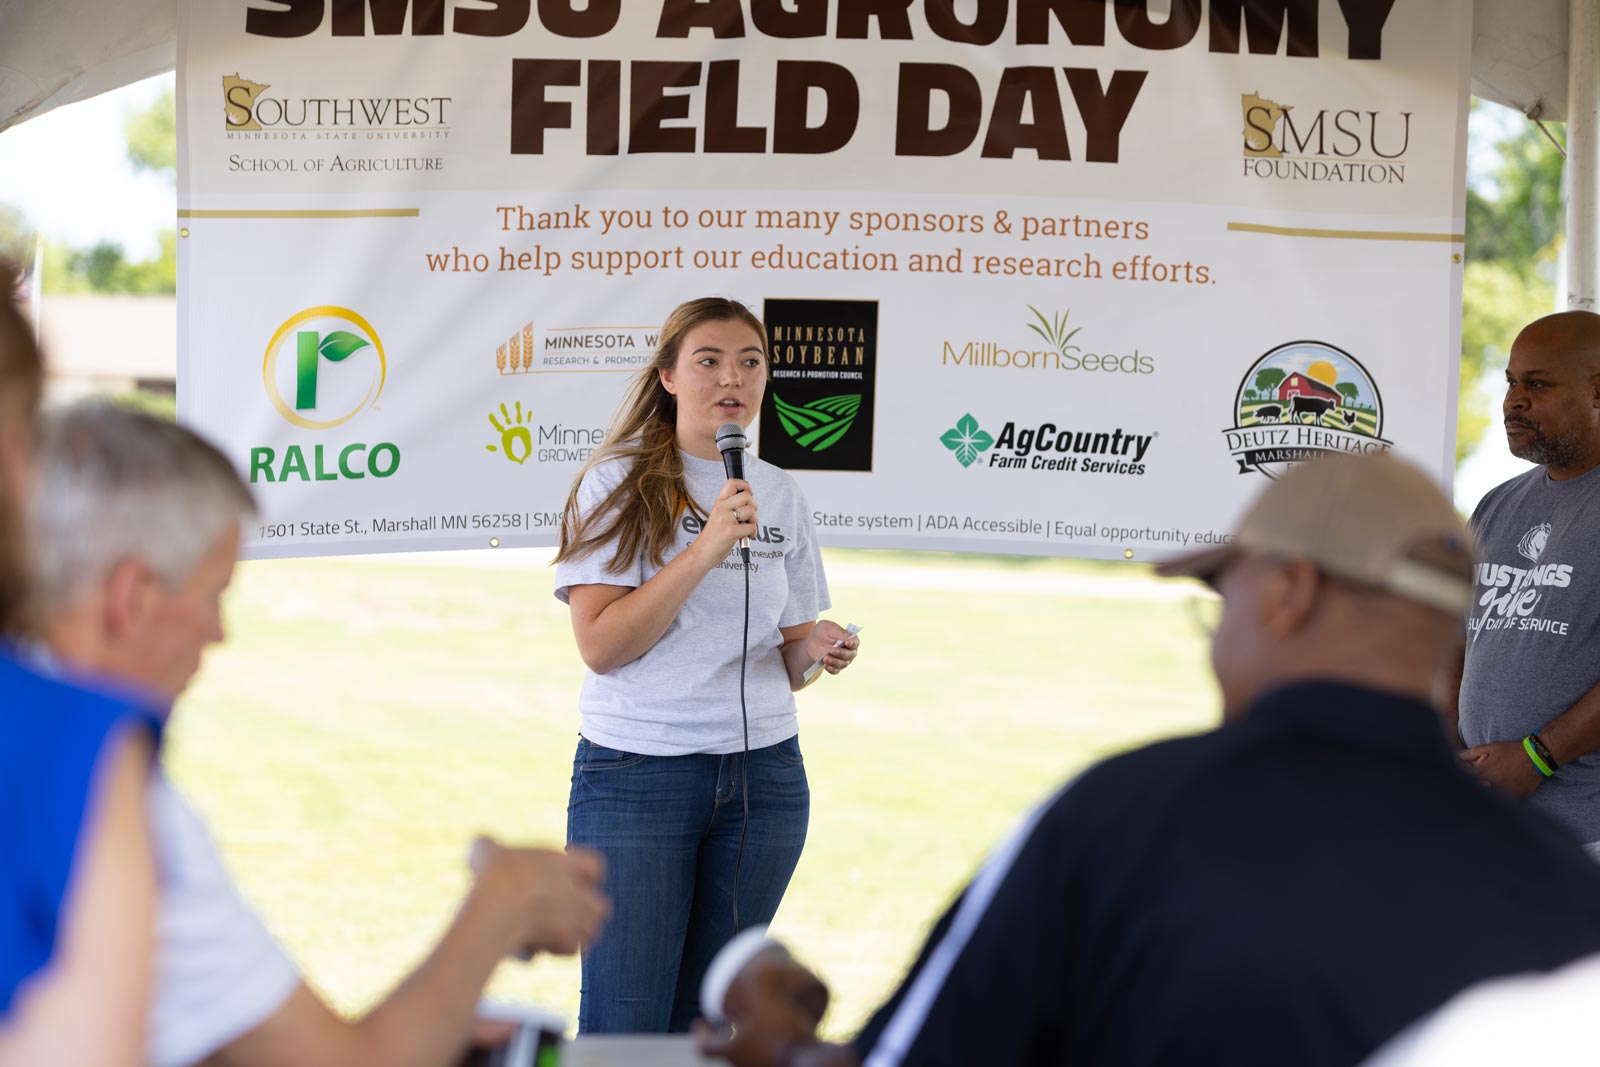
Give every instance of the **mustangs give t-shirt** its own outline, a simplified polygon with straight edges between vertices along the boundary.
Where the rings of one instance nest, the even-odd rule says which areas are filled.
[[[701,581],[657,643],[642,656],[601,676],[587,671],[580,696],[581,734],[598,745],[648,755],[740,752],[743,742],[738,690],[744,619],[745,569],[737,546]],[[781,654],[782,636],[778,628],[814,621],[830,604],[809,507],[788,473],[755,457],[746,457],[746,476],[757,504],[759,533],[749,544],[749,648],[745,687],[751,749],[774,745],[798,733],[795,702]],[[639,587],[660,570],[640,555],[618,573],[606,569],[616,555],[614,541],[587,556],[556,565],[556,597],[566,603],[571,586],[591,584]],[[723,465],[680,452],[689,494],[707,511],[727,481]],[[629,459],[598,464],[586,474],[578,490],[578,506],[586,516],[621,482]],[[687,511],[677,522],[676,541],[664,554],[663,566],[689,546],[699,531],[699,521]]]
[[[1539,466],[1491,490],[1474,512],[1471,524],[1479,541],[1481,563],[1476,566],[1474,602],[1466,624],[1467,650],[1459,704],[1461,737],[1468,746],[1499,741],[1519,741],[1569,709],[1600,680],[1600,552],[1600,467],[1572,479],[1555,481]],[[1600,753],[1591,753],[1564,765],[1531,796],[1528,803],[1569,826],[1584,843],[1600,841]]]

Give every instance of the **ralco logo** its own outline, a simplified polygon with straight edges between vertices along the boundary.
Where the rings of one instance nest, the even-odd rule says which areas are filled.
[[[387,379],[387,358],[379,334],[364,317],[347,308],[321,304],[295,313],[279,326],[268,343],[262,366],[263,385],[269,402],[287,422],[301,430],[322,431],[336,428],[374,407]],[[309,457],[300,443],[255,446],[251,449],[250,481],[258,482],[358,480],[370,476],[384,479],[394,474],[400,465],[400,450],[394,443],[320,442],[313,443]],[[292,360],[283,357],[292,350]]]

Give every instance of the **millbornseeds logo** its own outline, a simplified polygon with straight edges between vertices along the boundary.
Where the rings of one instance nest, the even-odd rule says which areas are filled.
[[[1244,375],[1234,400],[1234,425],[1222,432],[1242,475],[1255,471],[1274,478],[1300,463],[1327,453],[1387,452],[1393,444],[1382,437],[1384,410],[1378,387],[1366,368],[1348,353],[1322,341],[1303,340],[1277,346],[1258,359]]]
[[[288,422],[305,429],[322,430],[339,426],[375,403],[386,381],[387,359],[377,332],[366,319],[348,308],[325,305],[308,308],[290,317],[274,333],[268,345],[263,364],[263,381],[271,403]],[[322,375],[323,363],[342,364],[369,348],[374,358],[355,362],[369,365],[367,374],[356,370],[334,376],[332,383]],[[292,375],[281,368],[280,358],[292,335],[295,354]],[[294,398],[292,407],[285,396],[291,391]],[[283,388],[292,381],[292,390]]]
[[[763,309],[767,329],[769,381],[762,405],[759,444],[761,457],[787,469],[846,471],[872,470],[878,302],[863,300],[767,299]]]
[[[990,371],[1112,372],[1133,375],[1150,375],[1156,372],[1155,356],[1141,353],[1138,349],[1106,350],[1095,344],[1096,351],[1090,351],[1074,340],[1085,327],[1071,324],[1071,309],[1053,310],[1048,317],[1043,311],[1030,304],[1024,305],[1035,321],[1023,321],[1025,326],[1044,341],[1044,349],[1009,330],[996,330],[983,337],[942,341],[940,363],[945,366]]]

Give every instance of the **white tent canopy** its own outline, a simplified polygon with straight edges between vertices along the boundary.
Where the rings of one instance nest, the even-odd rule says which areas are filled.
[[[0,0],[0,130],[65,104],[72,103],[173,68],[176,61],[177,0]],[[1567,100],[1569,0],[1474,0],[1473,94],[1546,119],[1564,120]],[[1444,7],[1462,0],[1441,0]]]

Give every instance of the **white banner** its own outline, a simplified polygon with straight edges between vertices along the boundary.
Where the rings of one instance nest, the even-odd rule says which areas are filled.
[[[264,513],[245,550],[254,556],[553,544],[561,504],[672,306],[708,293],[742,299],[769,325],[770,380],[754,439],[762,456],[796,472],[827,544],[1154,559],[1220,539],[1264,479],[1319,453],[1395,449],[1447,482],[1453,465],[1470,10],[1452,0],[1151,0],[1150,4],[1035,0],[586,0],[257,0],[249,5],[188,0],[180,11],[180,417],[220,443],[250,480]]]

